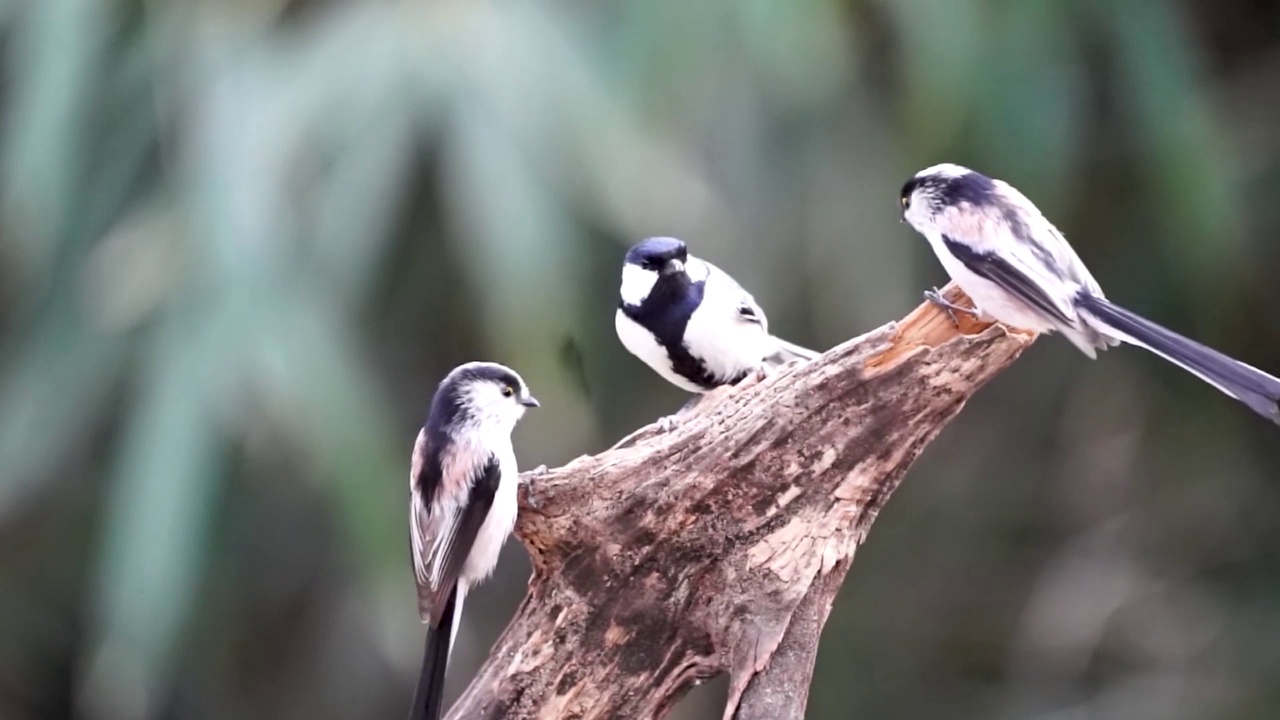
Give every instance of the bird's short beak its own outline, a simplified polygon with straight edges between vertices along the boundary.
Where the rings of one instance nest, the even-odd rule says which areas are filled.
[[[684,262],[677,259],[673,259],[668,261],[664,268],[664,274],[673,274],[683,272],[685,267]]]
[[[520,402],[522,406],[529,407],[540,407],[540,403],[537,399],[530,395],[527,395],[522,398]]]

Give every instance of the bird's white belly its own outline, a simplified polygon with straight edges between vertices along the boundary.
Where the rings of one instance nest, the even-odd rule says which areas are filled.
[[[615,328],[621,342],[627,350],[644,362],[665,379],[684,390],[696,393],[705,393],[706,389],[688,380],[672,370],[670,358],[665,348],[657,342],[652,333],[627,316],[620,308],[615,314]]]
[[[929,239],[932,248],[950,277],[973,301],[978,310],[1002,323],[1017,328],[1039,332],[1050,332],[1057,328],[1055,324],[1048,318],[993,282],[974,273],[939,242]]]
[[[514,526],[517,513],[517,497],[518,471],[513,449],[509,446],[499,451],[500,481],[492,505],[478,532],[471,550],[460,573],[460,580],[470,587],[491,575],[498,560],[501,549]]]

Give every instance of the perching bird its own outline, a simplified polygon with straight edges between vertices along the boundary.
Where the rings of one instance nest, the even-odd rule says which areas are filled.
[[[527,408],[540,405],[519,375],[505,366],[474,361],[460,366],[446,376],[434,395],[425,425],[420,430],[412,453],[410,477],[410,536],[420,618],[429,625],[423,662],[410,716],[411,720],[435,720],[440,716],[446,668],[468,590],[491,574],[502,547],[516,520],[518,472],[510,435]]]
[[[734,279],[715,266],[689,254],[685,243],[675,238],[654,237],[629,248],[624,261],[619,306],[615,316],[615,329],[624,346],[668,381],[689,392],[704,393],[719,386],[737,383],[753,372],[796,359],[811,360],[819,354],[769,335],[766,316],[751,296]]]
[[[1063,236],[1022,193],[1006,183],[958,165],[942,163],[919,172],[902,186],[900,198],[904,220],[924,236],[953,280],[967,293],[981,313],[1011,326],[1044,333],[1058,331],[1092,359],[1100,349],[1123,342],[1143,347],[1192,373],[1272,421],[1280,425],[1280,380],[1190,339],[1185,338],[1107,300],[1097,282]],[[926,294],[936,301],[942,300],[935,294]]]

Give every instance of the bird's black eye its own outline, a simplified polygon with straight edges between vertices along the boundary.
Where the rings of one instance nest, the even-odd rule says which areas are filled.
[[[903,195],[900,199],[901,206],[903,210],[909,209],[911,203],[911,199],[909,195]]]
[[[502,395],[505,397],[512,397],[514,394],[514,389],[509,385],[504,385],[501,390]]]

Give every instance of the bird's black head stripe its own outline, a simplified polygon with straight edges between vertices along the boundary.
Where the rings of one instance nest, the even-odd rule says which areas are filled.
[[[461,387],[477,381],[491,381],[496,383],[509,385],[518,389],[522,384],[519,378],[510,369],[500,365],[484,363],[464,368],[455,376],[454,383],[456,387]]]
[[[949,178],[941,185],[940,196],[945,205],[955,205],[962,202],[966,202],[976,206],[988,206],[994,204],[999,204],[1000,200],[997,188],[993,180],[983,174],[971,171],[967,173]]]
[[[921,184],[919,178],[913,176],[904,183],[900,191],[900,200],[903,199],[909,198],[915,190]]]

